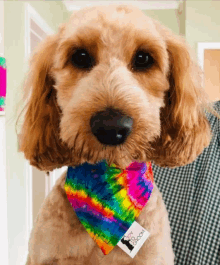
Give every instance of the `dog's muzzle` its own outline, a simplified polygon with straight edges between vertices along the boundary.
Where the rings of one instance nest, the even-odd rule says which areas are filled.
[[[100,143],[107,145],[117,145],[121,144],[125,141],[132,130],[133,120],[132,118],[128,116],[123,114],[117,110],[109,108],[104,111],[99,112],[97,113],[91,118],[90,123],[91,128],[92,132],[96,137]]]

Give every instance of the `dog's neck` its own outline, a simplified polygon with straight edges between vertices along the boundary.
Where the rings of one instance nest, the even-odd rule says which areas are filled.
[[[117,163],[118,162],[110,163],[106,160],[103,159],[103,160],[96,162],[98,163],[93,164],[86,162],[82,164],[72,164],[67,167],[77,168],[82,167],[86,165],[90,165],[92,169],[93,165],[95,169],[96,168],[98,164],[99,165],[104,162],[108,168],[114,168],[120,170],[120,171],[129,170],[130,166],[133,165],[135,164],[133,163],[138,163],[139,165],[142,164],[142,165],[151,164],[151,161],[140,162],[138,161],[132,161],[129,165],[125,166],[124,167]]]

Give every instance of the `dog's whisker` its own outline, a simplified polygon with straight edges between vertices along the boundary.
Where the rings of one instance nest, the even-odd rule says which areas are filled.
[[[38,156],[37,159],[38,157],[38,162],[42,162],[41,156],[39,154]]]
[[[49,150],[48,149],[48,153],[47,151],[49,157],[51,161],[51,162],[55,162],[54,161],[51,154]]]
[[[78,132],[80,131],[78,131],[75,138],[73,148],[73,149],[75,153],[76,144],[77,138],[78,138],[80,133]]]
[[[98,161],[99,153],[100,152],[96,151],[97,154],[95,159],[95,163]]]
[[[84,140],[81,146],[79,154],[78,155],[80,159],[82,156],[84,146],[86,141]]]
[[[87,155],[87,160],[91,160],[90,159],[91,155],[90,157],[91,153],[91,149],[89,149]]]
[[[73,148],[71,148],[70,151],[70,163],[73,162]]]

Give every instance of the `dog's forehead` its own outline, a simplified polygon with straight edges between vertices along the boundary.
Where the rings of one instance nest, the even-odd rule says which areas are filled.
[[[66,25],[64,35],[65,39],[69,37],[79,30],[79,28],[83,29],[83,27],[93,27],[98,30],[102,31],[103,29],[112,28],[121,32],[127,29],[135,29],[143,31],[149,29],[152,35],[158,36],[158,33],[152,20],[144,14],[141,10],[134,6],[130,5],[112,5],[108,6],[98,6],[88,7],[81,10],[72,14],[70,21]]]

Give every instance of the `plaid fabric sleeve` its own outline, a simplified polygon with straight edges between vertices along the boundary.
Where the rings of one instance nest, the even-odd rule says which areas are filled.
[[[211,129],[214,135],[210,144],[196,160],[190,164],[185,166],[172,169],[159,167],[152,163],[152,167],[154,174],[155,181],[162,194],[168,211],[171,228],[171,235],[175,257],[175,265],[215,265],[220,264],[220,120],[212,114],[205,112],[211,126]],[[216,101],[214,106],[215,110],[220,114],[220,101]]]

